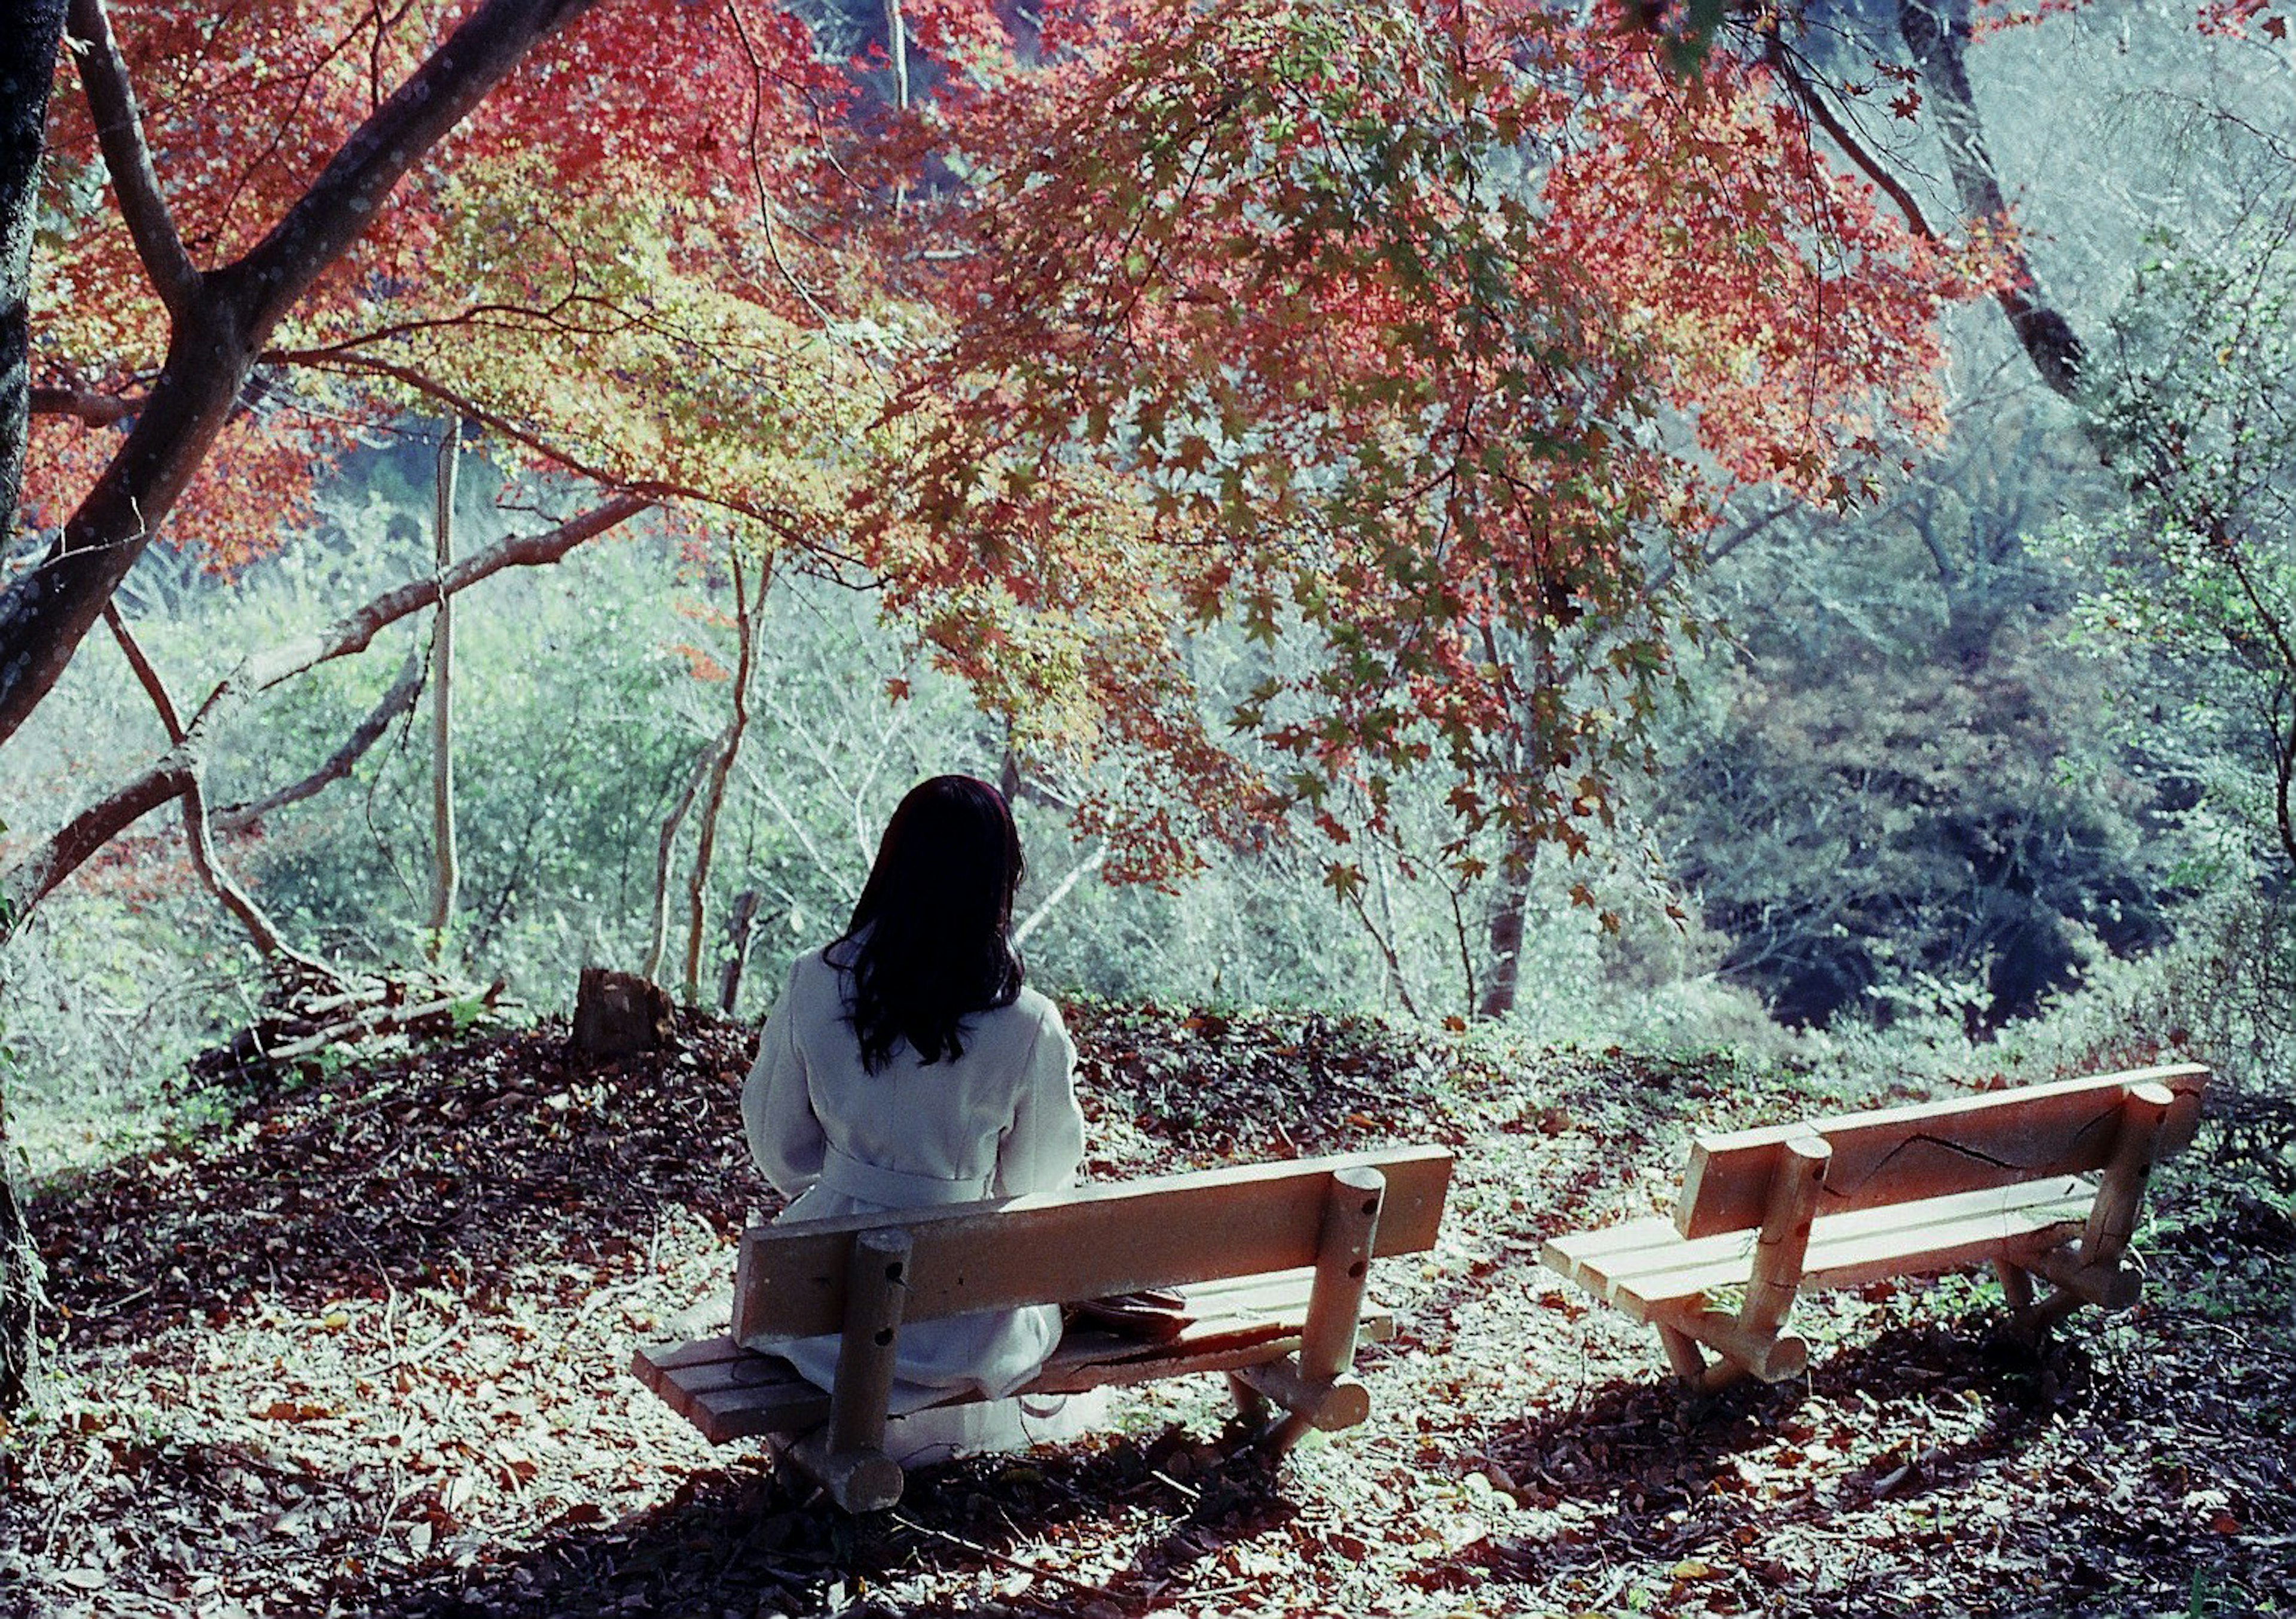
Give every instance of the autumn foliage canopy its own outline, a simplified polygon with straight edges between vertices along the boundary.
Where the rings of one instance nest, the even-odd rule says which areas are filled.
[[[1759,27],[1692,51],[1626,12],[1415,0],[1118,0],[1021,13],[967,0],[906,5],[898,55],[753,0],[607,0],[560,8],[512,73],[424,152],[261,343],[196,475],[144,519],[228,568],[275,544],[307,515],[314,481],[344,445],[447,413],[477,424],[565,502],[635,493],[692,530],[732,530],[779,560],[881,589],[887,615],[1010,717],[1021,752],[1072,766],[1119,874],[1171,874],[1206,831],[1240,838],[1288,808],[1306,811],[1337,845],[1377,825],[1405,773],[1447,772],[1464,863],[1486,846],[1579,846],[1671,670],[1683,621],[1670,584],[1750,493],[1848,503],[1937,422],[1939,310],[1992,284],[1986,245],[1917,239],[1827,158],[1765,63]],[[163,205],[195,266],[234,264],[307,198],[342,143],[484,5],[120,0],[109,12]],[[130,230],[84,95],[85,47],[60,67],[37,283],[29,521],[60,531],[152,395],[184,315],[155,287],[148,230]],[[1244,649],[1242,684],[1205,690],[1190,650],[1216,625]]]

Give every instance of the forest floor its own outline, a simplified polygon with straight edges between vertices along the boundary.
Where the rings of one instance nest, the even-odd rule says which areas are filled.
[[[1142,1615],[2086,1614],[2296,1612],[2296,1230],[2262,1169],[2215,1129],[2160,1176],[2142,1242],[2153,1281],[2136,1311],[2078,1318],[2038,1357],[1995,1346],[1998,1291],[1976,1278],[1819,1296],[1799,1308],[1814,1361],[1806,1379],[1685,1403],[1648,1335],[1538,1265],[1542,1236],[1667,1206],[1689,1127],[1774,1121],[1846,1100],[1814,1077],[1616,1051],[1508,1054],[1485,1041],[1308,1013],[1212,1013],[1074,1007],[1095,1179],[1401,1141],[1450,1144],[1460,1167],[1440,1247],[1374,1275],[1402,1329],[1363,1356],[1372,1419],[1269,1470],[1224,1446],[1225,1385],[1207,1377],[1122,1394],[1109,1433],[1065,1446],[920,1470],[896,1510],[849,1521],[739,1445],[714,1452],[627,1374],[632,1347],[730,1279],[732,1240],[746,1212],[775,1206],[741,1148],[737,1099],[751,1034],[697,1019],[672,1054],[581,1070],[553,1024],[323,1075],[169,1144],[51,1181],[35,1205],[62,1333],[38,1404],[0,1436],[0,1615],[1013,1615],[1110,1619]],[[1907,1100],[1904,1087],[1878,1083],[1851,1100]]]

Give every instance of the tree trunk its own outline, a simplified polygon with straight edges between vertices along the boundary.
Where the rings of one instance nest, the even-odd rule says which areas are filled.
[[[19,511],[29,402],[29,258],[35,226],[45,112],[65,13],[64,0],[14,0],[6,29],[0,30],[0,538],[13,539]],[[41,1298],[39,1263],[12,1175],[12,1156],[8,1148],[6,1098],[0,1093],[0,1411],[20,1404],[33,1377],[37,1307]],[[0,932],[12,920],[0,914]]]
[[[1962,212],[1972,222],[2005,223],[2009,209],[1988,146],[1966,69],[1965,53],[1972,32],[1971,0],[1898,0],[1898,29],[1919,71],[1935,117]],[[2011,249],[2012,282],[1995,295],[2044,383],[2064,398],[2078,399],[2085,350],[2069,321],[2042,298],[2030,262],[2021,246]]]
[[[29,402],[29,258],[35,226],[45,111],[65,12],[64,0],[14,0],[11,24],[0,39],[0,523],[12,536],[19,508]]]
[[[1530,884],[1536,863],[1537,846],[1519,840],[1511,846],[1506,858],[1500,863],[1501,890],[1490,913],[1488,928],[1489,966],[1484,979],[1477,1015],[1483,1019],[1500,1020],[1509,1017],[1516,1006]]]
[[[649,981],[658,981],[667,948],[676,837],[708,778],[718,753],[718,744],[697,757],[682,789],[664,818],[659,833],[652,910],[648,948],[638,976]]]
[[[458,895],[460,875],[455,816],[453,761],[451,748],[454,628],[452,596],[441,593],[435,613],[430,683],[432,724],[433,881],[427,953],[434,966],[441,961]],[[461,420],[447,417],[438,454],[434,533],[436,567],[442,577],[452,564],[454,515],[460,459]]]
[[[42,1267],[9,1164],[0,1157],[0,1411],[13,1410],[23,1402],[37,1370],[37,1320],[42,1298]],[[0,1149],[4,1149],[6,1140],[4,1112],[0,1112]]]
[[[511,71],[532,45],[587,8],[594,0],[481,0],[444,43],[349,136],[308,189],[248,254],[230,266],[203,273],[191,266],[152,171],[125,70],[98,0],[72,0],[77,60],[102,135],[103,153],[124,220],[172,320],[167,359],[123,445],[41,561],[0,590],[0,744],[5,743],[54,686],[85,636],[204,461],[272,332],[313,283],[363,233],[397,184]]]
[[[729,1018],[734,1015],[750,943],[755,916],[763,897],[756,889],[745,889],[735,895],[727,921],[728,953],[721,971],[718,1000],[719,1014]]]
[[[709,778],[709,789],[698,827],[695,856],[688,884],[688,936],[684,977],[684,995],[687,1005],[698,1005],[708,878],[713,862],[716,836],[728,781],[747,730],[749,687],[753,675],[756,611],[771,575],[761,568],[756,602],[746,593],[740,554],[734,551],[730,560],[736,601],[737,664],[733,683],[733,712]]]

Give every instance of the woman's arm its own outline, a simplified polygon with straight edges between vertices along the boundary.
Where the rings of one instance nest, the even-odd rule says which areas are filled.
[[[1029,1059],[1013,1118],[999,1144],[996,1196],[1013,1196],[1061,1190],[1077,1180],[1084,1158],[1084,1120],[1074,1093],[1075,1049],[1055,1010],[1048,1005]]]
[[[757,1058],[742,1092],[742,1112],[746,1138],[754,1158],[767,1181],[785,1197],[794,1198],[814,1183],[822,1171],[827,1136],[811,1104],[805,1063],[796,1038],[798,977],[800,963],[793,965],[783,994],[761,1032]]]

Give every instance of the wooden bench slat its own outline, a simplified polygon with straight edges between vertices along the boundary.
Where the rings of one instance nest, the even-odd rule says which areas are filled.
[[[1815,1222],[1801,1278],[1804,1288],[1850,1286],[1885,1277],[1940,1271],[2010,1250],[2032,1254],[2077,1236],[2095,1195],[2093,1187],[2070,1176],[2027,1186],[1963,1194],[1821,1219]],[[1637,1319],[1645,1320],[1723,1288],[1744,1284],[1751,1270],[1754,1235],[1739,1231],[1700,1239],[1683,1239],[1665,1217],[1658,1216],[1602,1231],[1554,1240],[1543,1256],[1548,1264]]]
[[[1055,1303],[1150,1288],[1185,1286],[1236,1274],[1262,1275],[1313,1263],[1333,1171],[1354,1165],[1377,1167],[1387,1180],[1374,1253],[1378,1256],[1425,1251],[1434,1241],[1451,1171],[1451,1155],[1440,1148],[1416,1148],[1239,1167],[916,1213],[899,1217],[913,1241],[903,1312],[910,1323],[981,1310]],[[890,1222],[883,1214],[754,1228],[742,1235],[734,1318],[736,1337],[749,1344],[836,1330],[842,1317],[847,1257],[856,1233]]]
[[[1816,1133],[1830,1144],[1833,1155],[1820,1192],[1820,1213],[1827,1215],[2013,1184],[2051,1175],[2088,1173],[2104,1167],[2114,1145],[2123,1097],[2132,1086],[2152,1081],[2169,1088],[2174,1099],[2158,1149],[2163,1157],[2190,1142],[2210,1070],[2187,1063],[2052,1083],[2013,1091],[1695,1137],[1675,1220],[1680,1234],[1693,1239],[1759,1225],[1782,1145],[1793,1137]]]
[[[1178,1338],[1153,1342],[1089,1326],[1070,1330],[1023,1394],[1070,1394],[1196,1372],[1225,1371],[1267,1363],[1298,1350],[1313,1273],[1311,1269],[1226,1280],[1185,1290],[1193,1319]],[[648,1346],[638,1351],[632,1369],[641,1379],[715,1445],[767,1434],[799,1432],[827,1419],[830,1395],[800,1378],[785,1361],[743,1347],[728,1334],[691,1343]],[[1366,1340],[1386,1341],[1395,1336],[1392,1312],[1367,1305],[1359,1331]]]
[[[1587,1279],[1595,1271],[1614,1280],[1679,1266],[1750,1260],[1757,1238],[1753,1231],[1735,1231],[1694,1239],[1682,1238],[1670,1216],[1654,1215],[1606,1228],[1551,1239],[1542,1247],[1542,1261],[1550,1267],[1600,1293],[1601,1286]],[[2092,1195],[2091,1183],[2079,1177],[2060,1176],[2019,1187],[1989,1189],[1925,1200],[1919,1206],[1926,1218],[1939,1222],[2013,1207],[2024,1203]],[[1907,1221],[1907,1205],[1823,1216],[1813,1226],[1813,1243],[1823,1236],[1837,1243],[1903,1226]]]

